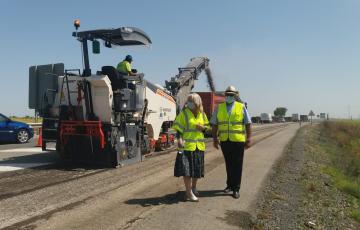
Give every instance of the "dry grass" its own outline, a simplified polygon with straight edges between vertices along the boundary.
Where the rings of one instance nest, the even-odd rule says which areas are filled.
[[[270,219],[272,216],[270,212],[263,210],[261,212],[257,214],[257,218],[260,219]]]
[[[310,183],[308,186],[308,191],[311,192],[316,192],[316,188],[314,184],[315,183]]]
[[[31,117],[20,117],[12,116],[9,118],[15,121],[27,123],[40,123],[42,122],[42,118],[37,118],[35,121],[35,118]]]
[[[271,192],[271,199],[276,200],[285,200],[284,196],[281,195],[274,192]]]

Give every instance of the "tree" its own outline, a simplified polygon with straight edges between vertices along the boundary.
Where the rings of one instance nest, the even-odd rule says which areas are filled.
[[[283,107],[277,107],[274,111],[274,115],[278,117],[285,117],[286,111],[287,113],[287,108]]]
[[[312,125],[312,117],[315,116],[315,113],[311,110],[309,113],[311,123]]]

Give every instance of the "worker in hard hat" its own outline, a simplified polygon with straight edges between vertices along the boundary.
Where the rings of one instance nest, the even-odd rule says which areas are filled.
[[[240,198],[239,190],[240,190],[244,153],[244,149],[250,147],[251,143],[251,120],[247,110],[243,103],[236,101],[236,99],[239,95],[238,91],[236,90],[234,86],[228,86],[225,92],[225,102],[219,104],[217,108],[214,112],[210,120],[210,124],[212,124],[213,146],[218,150],[219,141],[226,165],[227,181],[226,180],[227,185],[223,192],[228,193],[232,192],[232,196],[236,199]]]
[[[133,60],[132,56],[130,55],[126,55],[125,59],[117,65],[117,70],[122,73],[131,76],[136,76],[136,74],[132,68],[131,64]]]
[[[193,93],[188,96],[185,107],[176,118],[172,127],[177,131],[177,141],[179,150],[177,154],[174,171],[174,176],[183,178],[186,191],[185,200],[197,202],[198,200],[197,182],[198,178],[204,177],[204,153],[205,149],[204,136],[204,132],[210,129],[209,123],[205,113],[203,112],[203,108],[201,98],[197,93]]]

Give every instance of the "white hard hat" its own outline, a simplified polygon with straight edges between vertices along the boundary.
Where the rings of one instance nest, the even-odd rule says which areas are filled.
[[[225,91],[225,94],[229,94],[238,95],[239,93],[234,86],[228,86]]]

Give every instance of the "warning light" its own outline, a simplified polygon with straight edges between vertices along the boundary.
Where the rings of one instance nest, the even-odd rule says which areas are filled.
[[[76,29],[77,30],[80,26],[80,20],[76,19],[75,21],[74,19],[74,25]]]

